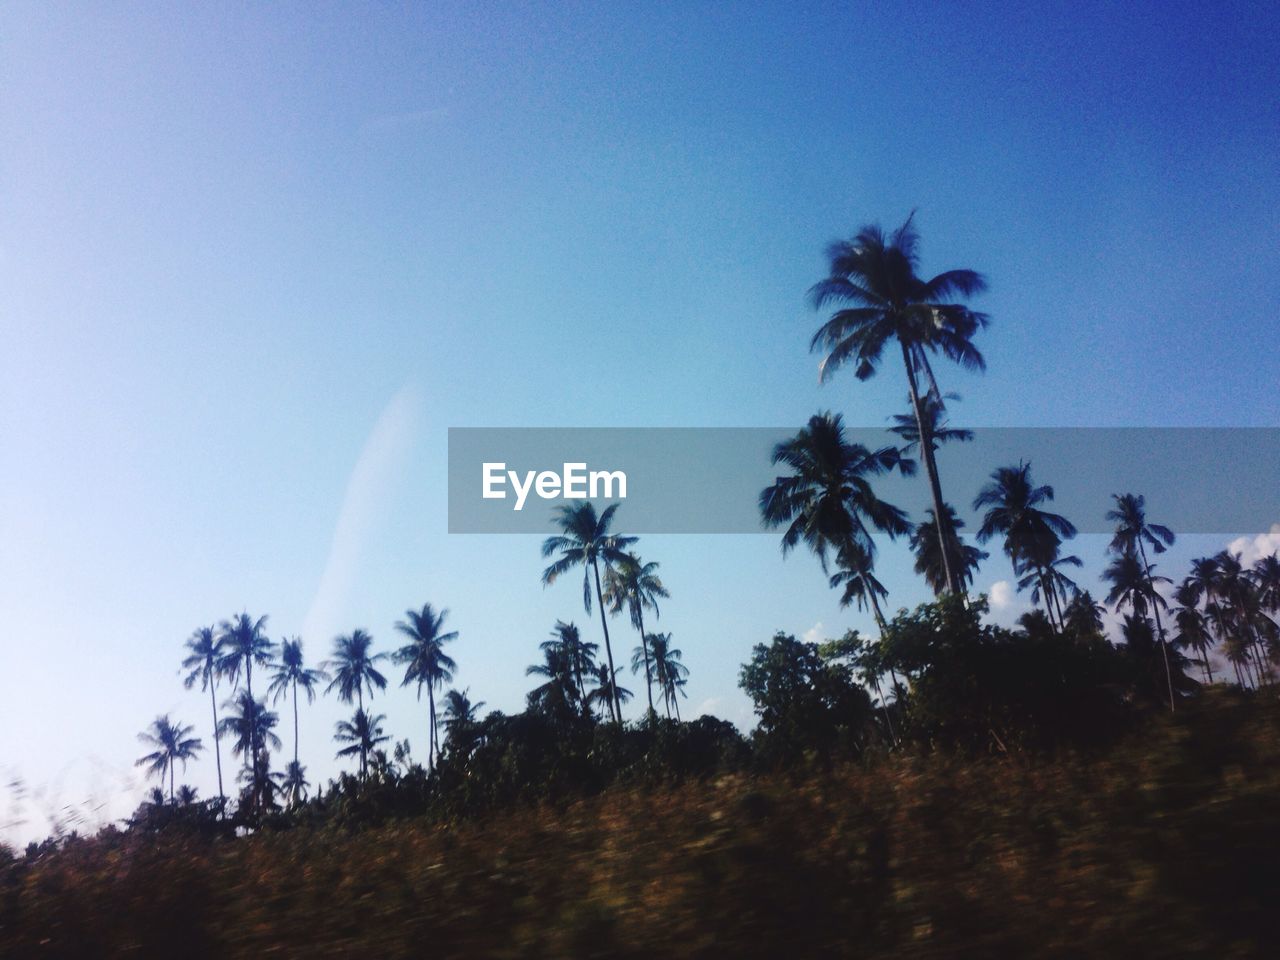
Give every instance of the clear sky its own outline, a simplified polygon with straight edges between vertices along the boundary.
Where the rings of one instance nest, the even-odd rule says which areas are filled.
[[[460,685],[495,709],[519,710],[537,645],[558,617],[586,623],[575,584],[542,589],[537,537],[449,537],[445,532],[445,433],[451,425],[795,425],[824,407],[871,426],[901,407],[906,387],[892,364],[869,385],[845,375],[820,388],[806,342],[817,322],[803,293],[823,272],[823,245],[873,219],[892,226],[917,208],[927,271],[966,266],[988,274],[985,377],[942,368],[943,385],[964,395],[955,417],[973,425],[1280,425],[1276,350],[1280,311],[1280,17],[1274,4],[803,4],[255,5],[11,4],[0,37],[0,607],[5,695],[0,701],[0,773],[29,787],[16,837],[44,832],[62,805],[116,816],[141,796],[135,736],[157,713],[172,712],[208,738],[208,700],[182,689],[176,672],[187,634],[242,609],[268,615],[272,638],[301,633],[312,660],[327,654],[332,634],[364,626],[386,650],[403,610],[427,601],[450,608]],[[775,629],[832,636],[866,619],[841,609],[809,556],[779,559],[776,536],[644,538],[672,593],[661,614],[692,670],[689,705],[750,726],[736,668]],[[313,780],[336,772],[330,732],[342,710],[331,698],[305,714],[301,746]],[[425,709],[402,689],[376,701],[394,736],[424,744]],[[899,546],[882,563],[895,607],[926,599]],[[1169,569],[1227,538],[1180,546]],[[1096,572],[1104,543],[1089,537],[1077,549]],[[186,776],[213,794],[212,757]],[[979,586],[1009,579],[1007,566],[992,560]]]

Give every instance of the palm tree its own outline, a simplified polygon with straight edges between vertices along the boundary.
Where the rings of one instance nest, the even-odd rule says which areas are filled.
[[[882,475],[901,465],[902,456],[895,446],[874,451],[846,440],[841,415],[825,413],[813,416],[795,437],[775,445],[771,463],[787,465],[793,473],[779,478],[759,495],[759,504],[765,526],[774,528],[786,525],[781,544],[784,555],[802,541],[818,556],[824,573],[827,569],[827,551],[838,552],[853,543],[874,558],[875,546],[868,524],[893,538],[911,531],[905,512],[877,497],[868,478]]]
[[[626,551],[638,538],[608,532],[619,504],[611,504],[598,515],[590,500],[577,504],[561,506],[556,515],[562,533],[545,539],[541,551],[543,559],[559,553],[558,558],[543,571],[542,580],[544,586],[551,585],[562,575],[578,566],[584,567],[583,596],[585,610],[590,614],[592,607],[591,575],[594,574],[595,597],[599,607],[610,676],[616,675],[609,636],[606,609],[603,598],[599,565],[602,561],[607,568],[620,564],[627,555]],[[621,700],[615,695],[610,708],[615,724],[622,725]]]
[[[613,714],[614,705],[617,704],[617,712],[612,715],[616,717],[621,717],[621,704],[630,701],[633,696],[632,691],[617,684],[615,674],[611,676],[610,669],[607,664],[597,664],[597,673],[592,679],[596,687],[588,693],[585,706],[589,710],[599,704],[605,704]]]
[[[656,720],[656,713],[653,708],[652,689],[653,680],[645,634],[643,613],[645,608],[653,609],[655,619],[659,618],[660,612],[657,600],[670,596],[656,572],[659,564],[655,562],[644,563],[632,552],[616,567],[609,570],[606,578],[607,586],[605,597],[611,606],[611,612],[617,613],[626,605],[633,626],[638,630],[642,641],[640,648],[643,658],[650,721]],[[633,658],[632,670],[636,673],[636,666]]]
[[[388,656],[384,653],[371,654],[372,638],[365,630],[357,629],[348,635],[340,635],[335,638],[332,658],[321,665],[332,672],[332,678],[325,690],[326,694],[337,688],[340,701],[350,704],[354,698],[357,702],[359,709],[363,710],[363,691],[366,687],[372,697],[375,689],[385,690],[387,683],[385,676],[374,665]]]
[[[1280,612],[1280,556],[1272,554],[1258,559],[1252,568],[1251,577],[1258,590],[1258,599],[1262,607],[1273,614]]]
[[[1005,551],[1019,576],[1034,571],[1044,597],[1049,620],[1053,623],[1053,592],[1049,572],[1057,559],[1061,541],[1075,536],[1076,528],[1062,516],[1038,508],[1054,499],[1053,487],[1046,485],[1037,487],[1032,483],[1029,463],[1021,463],[1016,467],[1000,467],[991,474],[991,482],[982,489],[974,502],[974,510],[988,507],[977,535],[979,543],[985,543],[997,534],[1003,534]]]
[[[1064,627],[1080,637],[1089,636],[1096,638],[1104,638],[1104,619],[1105,607],[1097,603],[1088,590],[1081,590],[1074,594],[1064,610]]]
[[[1264,615],[1255,582],[1243,566],[1240,555],[1224,550],[1213,557],[1217,571],[1216,593],[1227,612],[1227,620],[1239,638],[1239,642],[1252,658],[1259,685],[1269,682],[1268,656],[1263,639],[1264,633],[1272,622]]]
[[[406,621],[396,622],[396,628],[411,641],[394,653],[394,662],[407,666],[402,686],[416,681],[418,698],[425,683],[428,692],[430,717],[428,767],[432,768],[439,751],[434,700],[434,690],[452,681],[457,666],[455,661],[443,652],[443,645],[457,638],[458,632],[442,632],[448,610],[442,609],[437,614],[428,602],[420,611],[406,610]]]
[[[658,684],[663,693],[669,720],[671,707],[675,708],[676,720],[680,719],[677,694],[687,697],[683,690],[689,673],[688,669],[682,662],[682,652],[671,645],[671,633],[649,634],[648,641],[654,663],[654,669]]]
[[[554,642],[544,642],[540,647],[545,662],[526,667],[526,676],[537,676],[547,680],[526,695],[531,707],[549,716],[566,719],[580,717],[587,704],[596,702],[588,695],[583,694],[575,684],[575,664],[568,649]],[[593,682],[599,674],[599,668],[592,664],[591,669]],[[612,714],[611,698],[608,702]]]
[[[255,700],[246,689],[223,705],[229,709],[228,713],[220,722],[219,735],[231,735],[233,754],[244,757],[251,762],[243,772],[251,784],[251,805],[262,808],[269,801],[270,793],[268,748],[281,748],[281,741],[273,731],[278,722],[278,714],[267,709],[265,700]]]
[[[186,642],[187,654],[182,663],[182,667],[189,671],[183,682],[186,689],[191,689],[196,682],[200,683],[202,692],[208,690],[211,697],[219,800],[221,806],[226,806],[220,758],[220,746],[218,734],[218,719],[216,689],[222,655],[222,642],[213,626],[197,628]]]
[[[1174,612],[1174,622],[1178,631],[1174,638],[1174,643],[1184,648],[1194,650],[1198,657],[1208,683],[1213,684],[1213,676],[1210,658],[1210,653],[1215,641],[1207,616],[1198,608],[1197,602],[1198,598],[1193,584],[1185,580],[1175,589],[1174,598],[1180,607]]]
[[[1118,554],[1134,554],[1140,562],[1152,587],[1149,593],[1154,593],[1154,582],[1151,576],[1151,566],[1145,553],[1148,544],[1156,554],[1162,553],[1175,542],[1175,535],[1168,527],[1148,522],[1145,512],[1145,498],[1141,495],[1127,493],[1122,495],[1112,495],[1116,505],[1106,514],[1106,520],[1116,523],[1116,530],[1109,547],[1110,552]],[[1174,710],[1173,685],[1168,653],[1168,645],[1160,612],[1160,605],[1152,603],[1152,607],[1165,670],[1171,711]]]
[[[281,787],[290,806],[297,806],[305,800],[311,784],[305,777],[306,769],[296,759],[288,763],[281,783]]]
[[[1018,579],[1017,588],[1019,592],[1030,587],[1032,603],[1038,603],[1043,589],[1049,590],[1051,594],[1046,600],[1046,604],[1051,601],[1056,611],[1059,625],[1065,627],[1066,621],[1066,607],[1072,598],[1080,593],[1079,585],[1062,571],[1064,567],[1080,568],[1084,565],[1080,558],[1074,555],[1062,556],[1055,555],[1054,559],[1045,566],[1043,572],[1032,570]]]
[[[596,669],[595,657],[599,649],[598,644],[582,640],[578,628],[573,623],[557,622],[551,633],[552,639],[542,642],[539,647],[544,651],[554,648],[562,649],[571,667],[581,699],[585,702],[586,692],[583,676],[594,676]]]
[[[922,574],[937,597],[948,591],[948,570],[957,573],[963,586],[966,590],[973,580],[981,561],[987,559],[988,553],[965,543],[958,533],[965,525],[950,505],[946,503],[944,525],[949,532],[948,542],[950,549],[950,556],[944,561],[938,532],[940,528],[931,510],[925,510],[929,520],[917,524],[910,536],[910,546],[916,558],[914,568],[917,573]]]
[[[358,707],[351,721],[339,721],[336,725],[335,740],[350,744],[336,752],[336,757],[359,755],[360,773],[361,780],[367,776],[367,755],[380,744],[389,741],[389,736],[385,735],[381,723],[386,719],[384,715],[368,715],[362,707]]]
[[[485,704],[481,702],[471,703],[466,691],[459,692],[454,688],[445,693],[441,723],[446,733],[446,742],[449,746],[452,755],[461,756],[464,760],[470,753],[480,727],[479,711]]]
[[[323,680],[327,680],[328,676],[323,670],[305,668],[302,643],[300,637],[282,640],[280,647],[280,659],[268,688],[268,694],[272,696],[272,702],[277,703],[286,693],[291,691],[295,734],[294,766],[299,763],[299,737],[298,692],[300,686],[306,694],[308,703],[314,702],[316,685]]]
[[[202,748],[201,739],[189,737],[195,727],[171,721],[167,714],[156,718],[144,732],[138,735],[138,740],[156,749],[137,760],[135,766],[147,766],[147,776],[156,776],[163,782],[166,773],[169,777],[170,803],[174,802],[174,770],[179,761],[185,770],[188,760],[193,759]]]
[[[221,672],[229,677],[234,687],[238,682],[241,669],[245,671],[246,689],[252,698],[252,670],[255,663],[262,666],[269,666],[275,648],[264,632],[268,617],[265,615],[255,620],[246,613],[242,613],[220,623],[220,636],[223,653],[220,663]]]
[[[940,354],[971,369],[985,369],[984,359],[972,342],[976,332],[987,325],[988,317],[951,300],[980,293],[986,286],[983,276],[971,270],[949,270],[926,281],[917,274],[919,236],[912,223],[914,214],[888,238],[877,224],[864,226],[852,240],[833,243],[828,248],[829,276],[813,286],[809,294],[816,310],[834,304],[841,305],[816,332],[809,346],[826,354],[820,367],[820,381],[848,362],[855,363],[855,376],[862,381],[873,376],[888,344],[895,341],[900,348],[930,489],[939,539],[947,543],[949,533],[943,528],[944,504],[925,404],[928,395],[941,407],[942,399],[928,356]],[[945,570],[952,592],[963,592],[958,571]],[[949,550],[942,553],[946,563]]]
[[[1156,587],[1156,583],[1170,583],[1168,578],[1155,576],[1151,565],[1144,564],[1137,553],[1129,552],[1117,555],[1103,573],[1103,579],[1112,584],[1106,602],[1119,608],[1127,604],[1131,609],[1130,622],[1145,621],[1149,610],[1157,615],[1161,608],[1167,609],[1167,603]],[[1175,709],[1172,675],[1168,657],[1167,645],[1161,640],[1158,644],[1164,659],[1166,685],[1171,711]]]

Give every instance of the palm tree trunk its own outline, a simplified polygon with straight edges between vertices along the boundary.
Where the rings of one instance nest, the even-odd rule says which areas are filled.
[[[299,759],[299,727],[297,697],[297,679],[293,680],[293,711],[295,723],[295,756],[294,761],[296,766]]]
[[[169,764],[170,786],[170,803],[174,803],[174,768],[175,764],[173,759],[171,756]]]
[[[620,726],[622,721],[621,714],[621,705],[617,693],[616,674],[607,624],[607,616],[602,596],[601,583],[598,567],[598,563],[593,557],[592,564],[595,580],[596,595],[601,617],[606,649],[611,687],[611,709],[614,713],[615,723]]]
[[[1044,567],[1040,564],[1036,564],[1036,568],[1040,585],[1040,589],[1043,596],[1046,612],[1050,625],[1056,632],[1060,632],[1060,627],[1055,622],[1053,603],[1053,596],[1050,584]]]
[[[209,679],[211,702],[214,722],[215,756],[217,769],[219,800],[225,809],[225,799],[220,758],[220,740],[218,728],[218,722],[216,700],[216,683],[210,674]]]
[[[428,682],[429,712],[430,710],[429,735],[429,747],[428,770],[434,769],[435,765],[436,749],[436,716],[434,706],[433,686]]]
[[[945,518],[944,506],[933,447],[933,437],[926,427],[914,364],[908,346],[904,343],[901,347],[917,426],[921,456],[925,466],[933,502],[935,522],[946,580],[950,590],[958,595],[962,593],[955,571],[951,569],[949,526]]]
[[[1158,600],[1150,567],[1145,554],[1145,549],[1140,535],[1137,539],[1139,551],[1148,583],[1148,588],[1151,594],[1151,601],[1161,648],[1166,676],[1168,697],[1171,713],[1175,711],[1175,705],[1167,643],[1160,615]]]
[[[644,656],[646,679],[646,690],[648,701],[649,715],[651,723],[656,719],[656,713],[654,709],[652,697],[652,680],[646,635],[644,630],[642,605],[637,605],[637,615],[642,643],[642,649]]]

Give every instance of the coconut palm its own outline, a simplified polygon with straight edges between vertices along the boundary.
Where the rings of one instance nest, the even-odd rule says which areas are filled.
[[[545,642],[539,646],[545,662],[526,667],[526,676],[542,677],[546,681],[527,694],[528,706],[549,716],[565,719],[580,717],[589,703],[595,704],[588,694],[583,694],[576,684],[575,665],[568,648],[554,642]],[[599,668],[592,663],[590,675],[593,682],[599,677]]]
[[[265,628],[268,617],[265,615],[255,620],[243,612],[220,624],[220,636],[222,651],[220,671],[231,680],[233,687],[238,683],[241,670],[244,670],[246,691],[253,697],[252,674],[254,664],[265,666],[270,665],[274,652],[274,645],[265,634]]]
[[[1154,576],[1153,566],[1144,564],[1137,553],[1123,553],[1115,557],[1103,573],[1103,579],[1112,584],[1106,602],[1119,608],[1126,605],[1130,607],[1133,621],[1145,620],[1149,611],[1156,613],[1162,609],[1167,610],[1167,602],[1155,587],[1159,583],[1169,583],[1169,578]],[[1155,637],[1163,658],[1167,693],[1172,712],[1175,701],[1172,675],[1167,647],[1157,633]]]
[[[539,648],[545,651],[554,648],[563,650],[573,673],[580,698],[585,702],[586,694],[584,676],[594,676],[596,672],[596,663],[595,658],[599,648],[597,644],[582,640],[578,628],[572,623],[557,621],[551,633],[552,639],[542,642]]]
[[[1105,607],[1096,602],[1088,590],[1082,590],[1074,593],[1064,610],[1064,626],[1078,637],[1104,638],[1104,621]]]
[[[359,756],[360,779],[366,778],[368,754],[379,745],[388,741],[390,736],[385,735],[381,725],[386,715],[369,715],[362,707],[358,707],[351,721],[338,721],[335,730],[335,740],[350,745],[337,751],[335,757]]]
[[[197,628],[186,641],[187,655],[182,662],[182,668],[189,671],[183,680],[185,688],[190,689],[199,681],[202,692],[206,690],[210,693],[213,722],[219,803],[225,806],[225,797],[220,756],[220,746],[218,734],[218,718],[216,690],[222,656],[222,641],[213,626]]]
[[[305,800],[311,784],[306,778],[306,768],[295,759],[287,764],[280,786],[285,796],[287,803],[291,806],[297,806]]]
[[[829,276],[812,287],[810,296],[815,309],[840,305],[811,339],[811,350],[826,352],[820,367],[820,381],[848,362],[854,364],[856,377],[864,381],[874,375],[888,345],[895,342],[900,349],[919,438],[933,503],[934,517],[941,522],[946,515],[926,408],[927,396],[941,405],[943,400],[928,357],[940,354],[970,369],[984,369],[984,359],[973,343],[973,336],[989,322],[987,317],[953,300],[979,294],[986,286],[983,276],[971,270],[950,270],[926,280],[917,274],[919,236],[912,223],[914,214],[897,230],[887,237],[878,225],[864,226],[852,240],[833,243],[828,248]],[[953,593],[963,590],[958,571],[945,571]],[[939,540],[947,542],[948,532],[939,525]]]
[[[1258,558],[1251,570],[1251,577],[1257,588],[1259,602],[1263,608],[1273,614],[1280,612],[1280,556],[1272,554]]]
[[[445,692],[441,722],[446,734],[446,742],[453,754],[460,755],[465,759],[470,753],[479,731],[480,725],[479,711],[484,706],[484,702],[471,702],[466,691],[459,692],[455,688]]]
[[[375,689],[385,690],[387,683],[386,677],[374,666],[388,657],[385,653],[372,653],[373,638],[365,630],[357,629],[348,635],[340,635],[335,638],[332,658],[321,665],[331,672],[333,677],[325,690],[326,694],[336,689],[340,700],[349,705],[355,698],[359,709],[363,710],[363,691],[367,688],[372,697]]]
[[[219,735],[231,736],[233,754],[247,759],[248,763],[241,775],[250,782],[250,807],[264,808],[270,800],[271,789],[268,750],[281,748],[281,742],[274,730],[278,723],[278,714],[267,709],[265,700],[255,700],[247,690],[242,690],[224,705],[229,711],[220,722]]]
[[[926,510],[927,520],[916,525],[910,537],[910,545],[915,557],[914,570],[923,576],[937,597],[948,591],[948,569],[957,572],[962,585],[966,590],[973,580],[981,561],[987,559],[988,553],[965,543],[958,532],[965,525],[948,503],[944,508],[946,515],[942,526],[937,523],[932,510]],[[948,542],[951,553],[944,563],[938,529],[946,529],[949,533]]]
[[[308,668],[304,664],[303,646],[300,638],[284,639],[280,645],[280,662],[275,665],[275,672],[267,689],[273,703],[278,703],[282,697],[291,692],[295,735],[293,764],[298,764],[299,733],[298,694],[299,687],[306,693],[308,703],[314,702],[316,687],[321,681],[329,679],[324,670]]]
[[[135,766],[146,766],[148,776],[156,776],[162,783],[167,773],[169,779],[170,803],[174,802],[174,773],[176,765],[181,762],[185,771],[187,762],[194,758],[203,747],[200,738],[189,737],[195,727],[172,721],[167,714],[156,718],[145,731],[138,735],[139,741],[155,749],[136,761]]]
[[[1240,555],[1224,550],[1213,557],[1217,572],[1216,593],[1225,612],[1227,623],[1253,661],[1259,684],[1270,682],[1270,671],[1267,662],[1270,658],[1265,641],[1268,628],[1275,625],[1265,616],[1256,584],[1244,567]]]
[[[658,562],[642,562],[634,553],[629,553],[622,562],[609,570],[606,579],[605,599],[610,604],[611,612],[617,613],[625,606],[628,610],[631,622],[639,633],[642,641],[640,648],[643,658],[650,720],[656,720],[656,715],[653,706],[652,689],[653,679],[647,645],[645,641],[644,609],[652,609],[655,620],[661,616],[657,600],[670,597],[657,572]],[[638,672],[633,658],[632,672]]]
[[[1145,512],[1145,498],[1141,495],[1128,493],[1121,495],[1112,495],[1116,505],[1106,514],[1106,519],[1116,524],[1115,532],[1108,549],[1115,554],[1135,554],[1151,581],[1151,566],[1146,553],[1148,544],[1154,553],[1160,554],[1175,542],[1175,535],[1170,529],[1162,525],[1149,522]],[[1168,652],[1168,646],[1159,604],[1152,604],[1152,610],[1155,618],[1156,630],[1164,663],[1171,710],[1174,709],[1173,685]]]
[[[1063,572],[1064,567],[1080,568],[1084,564],[1077,555],[1055,556],[1046,566],[1043,571],[1032,570],[1018,579],[1017,586],[1019,592],[1031,587],[1031,598],[1033,603],[1039,603],[1042,590],[1047,589],[1051,595],[1046,598],[1047,604],[1051,603],[1056,612],[1058,625],[1065,626],[1066,620],[1065,609],[1070,600],[1080,592],[1078,584]]]
[[[780,477],[760,494],[759,504],[764,524],[772,529],[786,525],[781,544],[784,555],[803,541],[817,556],[826,573],[828,551],[837,553],[847,545],[855,544],[873,558],[876,548],[869,527],[894,537],[910,533],[911,527],[903,510],[878,498],[869,480],[899,467],[903,460],[897,448],[891,446],[874,451],[846,439],[841,415],[824,413],[815,416],[792,438],[777,444],[772,453],[772,463],[790,467],[791,475]]]
[[[1058,558],[1061,541],[1075,536],[1076,528],[1062,516],[1039,508],[1054,499],[1053,487],[1047,485],[1035,486],[1031,479],[1029,462],[996,469],[974,502],[974,510],[987,508],[976,538],[982,544],[999,534],[1003,535],[1005,552],[1019,577],[1034,571],[1046,604],[1046,612],[1053,623],[1053,593],[1049,572]]]
[[[669,720],[671,708],[675,708],[676,720],[680,719],[677,695],[687,697],[683,689],[687,681],[689,670],[682,662],[682,652],[671,645],[671,633],[648,635],[649,646],[653,660],[655,674],[659,688],[663,693]]]
[[[578,566],[583,568],[583,602],[588,615],[592,609],[592,575],[594,575],[595,598],[599,607],[610,677],[616,675],[612,653],[599,566],[602,562],[607,569],[621,563],[627,555],[627,549],[637,541],[636,537],[611,533],[610,528],[619,504],[612,504],[598,514],[590,501],[560,507],[556,515],[561,534],[549,537],[543,543],[541,553],[543,558],[559,555],[542,573],[543,586],[551,585],[561,576]],[[615,696],[610,708],[615,723],[621,725],[621,700]]]
[[[588,711],[603,703],[607,707],[612,704],[617,704],[617,712],[614,716],[621,717],[621,704],[628,702],[632,699],[633,695],[630,690],[619,685],[616,681],[616,674],[611,675],[611,671],[607,664],[602,663],[597,665],[596,674],[592,678],[595,688],[588,692],[585,705]]]
[[[430,715],[428,768],[433,767],[439,752],[434,695],[435,690],[452,681],[457,666],[455,661],[443,652],[443,645],[458,638],[457,631],[442,632],[448,610],[442,609],[437,613],[428,602],[421,611],[407,610],[405,621],[398,621],[395,626],[410,642],[395,652],[393,661],[406,667],[402,686],[416,682],[419,702],[423,685],[427,687]]]
[[[1215,639],[1211,630],[1208,617],[1197,606],[1197,597],[1193,585],[1185,581],[1174,591],[1174,599],[1180,605],[1174,612],[1174,621],[1177,631],[1173,639],[1174,643],[1182,648],[1194,650],[1197,655],[1207,683],[1213,684],[1213,677],[1210,655]]]

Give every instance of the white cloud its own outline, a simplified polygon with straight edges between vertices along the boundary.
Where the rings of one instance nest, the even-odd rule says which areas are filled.
[[[826,638],[823,631],[824,625],[822,621],[818,621],[813,627],[804,632],[802,639],[807,643],[822,643]]]
[[[715,716],[720,708],[722,703],[722,699],[718,697],[712,697],[706,699],[699,704],[696,709],[695,716],[711,715]]]
[[[1228,545],[1228,550],[1233,553],[1241,555],[1241,562],[1247,566],[1251,566],[1260,558],[1271,555],[1280,555],[1280,523],[1272,525],[1269,533],[1259,535],[1255,537],[1241,537],[1234,540]]]
[[[989,603],[992,610],[1001,611],[1008,609],[1015,601],[1013,586],[1010,581],[1001,580],[993,583],[988,592]]]

